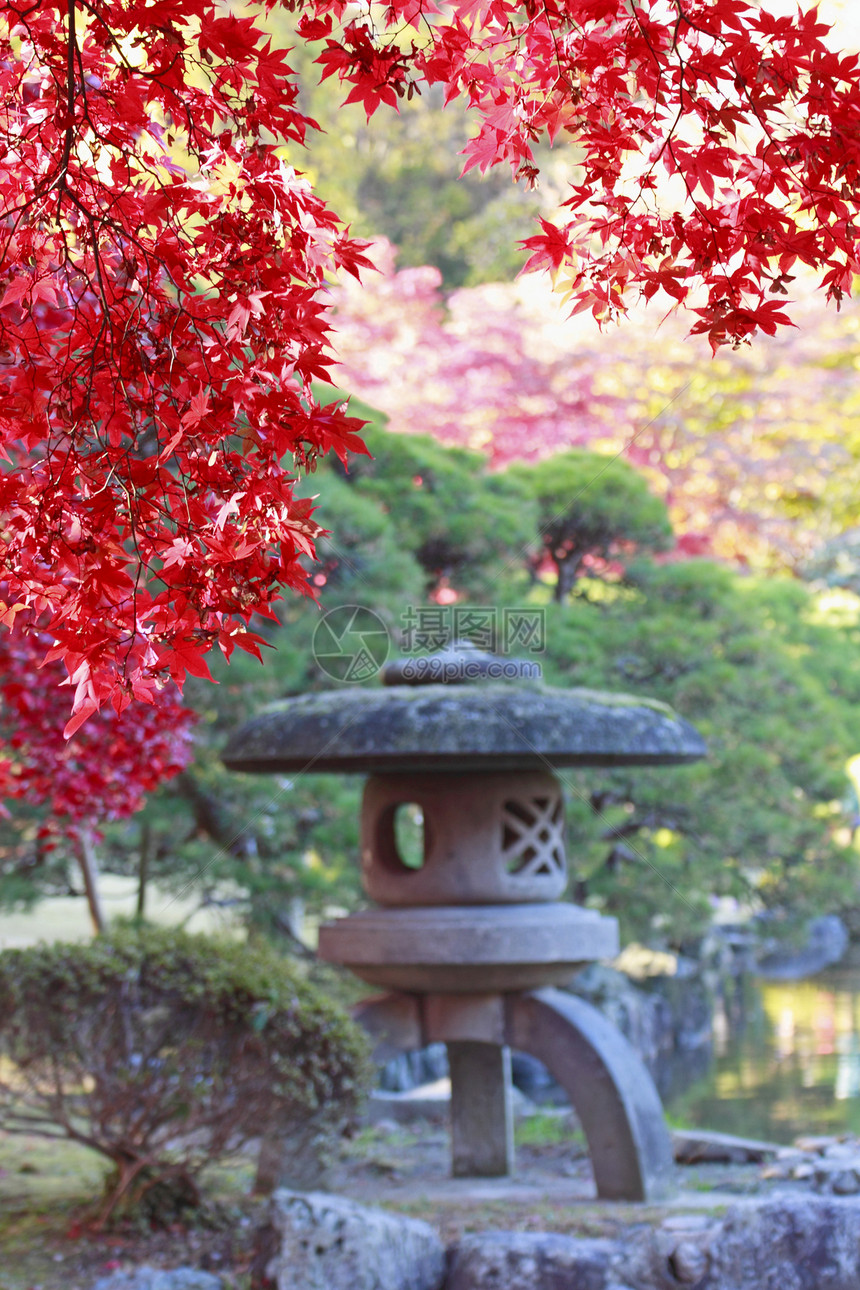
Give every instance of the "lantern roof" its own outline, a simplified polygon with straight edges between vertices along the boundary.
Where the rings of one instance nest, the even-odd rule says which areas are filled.
[[[387,682],[413,679],[413,684],[388,684],[382,688],[352,688],[306,693],[268,708],[242,726],[231,739],[222,757],[228,769],[250,772],[338,772],[491,771],[521,768],[684,764],[704,757],[707,746],[695,728],[661,702],[635,696],[584,689],[557,689],[526,679],[525,660],[494,659],[491,655],[457,646],[438,655],[402,660],[388,668]],[[474,678],[457,671],[457,657],[478,665]]]

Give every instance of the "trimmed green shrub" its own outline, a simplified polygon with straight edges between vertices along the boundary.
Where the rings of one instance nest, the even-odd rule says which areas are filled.
[[[244,1147],[249,1140],[273,1134],[283,1137],[312,1116],[332,1135],[342,1130],[354,1115],[366,1075],[364,1038],[348,1016],[270,949],[145,928],[113,934],[86,944],[56,944],[0,953],[0,1125],[5,1131],[66,1138],[89,1146],[114,1163],[99,1219],[102,1223],[119,1211],[146,1211],[151,1218],[172,1217],[170,1209],[199,1203],[198,1178],[203,1167]]]

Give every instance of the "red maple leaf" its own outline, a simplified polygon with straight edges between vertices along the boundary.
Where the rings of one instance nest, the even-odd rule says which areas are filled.
[[[344,408],[319,409],[311,387],[330,366],[328,278],[337,271],[360,275],[367,257],[305,179],[282,160],[281,140],[301,144],[315,125],[300,111],[298,76],[250,15],[226,13],[216,0],[118,0],[109,6],[40,5],[0,12],[0,291],[0,504],[3,513],[1,574],[11,604],[28,606],[70,673],[86,659],[93,713],[193,667],[201,675],[204,649],[269,606],[280,589],[308,591],[301,558],[313,536],[291,519],[295,479],[323,452],[356,450],[358,429]],[[640,0],[450,1],[393,0],[366,18],[339,0],[305,0],[297,37],[317,43],[316,60],[370,114],[427,85],[441,84],[445,100],[464,95],[479,124],[465,163],[483,170],[504,162],[525,183],[535,180],[534,142],[561,127],[578,148],[564,219],[526,240],[530,268],[569,269],[570,302],[605,320],[618,317],[636,295],[708,300],[694,324],[719,346],[784,326],[789,314],[762,302],[775,272],[784,273],[795,257],[814,269],[837,304],[860,269],[854,231],[860,217],[860,60],[833,50],[814,9],[788,18],[764,0]],[[681,181],[664,193],[662,169]]]

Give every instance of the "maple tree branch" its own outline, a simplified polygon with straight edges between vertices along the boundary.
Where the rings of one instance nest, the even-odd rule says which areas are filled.
[[[61,189],[66,187],[66,177],[70,161],[75,129],[75,114],[76,94],[75,71],[78,52],[76,36],[76,17],[75,0],[67,0],[67,59],[66,82],[66,99],[67,119],[64,142],[56,184]]]

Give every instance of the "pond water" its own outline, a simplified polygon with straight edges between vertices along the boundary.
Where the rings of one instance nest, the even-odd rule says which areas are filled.
[[[665,1099],[667,1112],[672,1123],[761,1138],[787,1144],[802,1134],[860,1134],[860,965],[831,969],[803,982],[771,983],[740,977],[717,1007],[714,1023],[714,1056],[708,1070],[683,1091]]]

